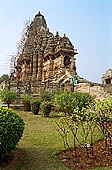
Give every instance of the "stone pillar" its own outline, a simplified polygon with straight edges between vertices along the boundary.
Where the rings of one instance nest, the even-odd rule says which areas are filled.
[[[61,55],[61,67],[64,68],[65,67],[64,64],[64,55]]]
[[[26,61],[24,56],[24,58],[22,68],[22,81],[26,81]]]
[[[64,59],[64,54],[62,54],[61,57],[61,69],[60,67],[61,71],[60,76],[63,76],[65,74],[65,70]]]
[[[36,75],[37,63],[37,53],[36,50],[33,54],[33,70],[32,79],[35,80],[36,79]]]
[[[16,81],[19,81],[20,79],[20,74],[18,70],[16,68]],[[13,77],[10,78],[13,80]]]
[[[33,75],[33,54],[29,57],[31,58],[30,66],[31,74],[31,78]]]
[[[38,81],[42,81],[42,76],[43,62],[43,51],[41,49],[38,54],[38,70],[37,79]]]
[[[43,70],[43,74],[42,81],[45,81],[46,79],[46,70]]]
[[[49,70],[49,79],[52,80],[53,78],[53,67],[54,61],[53,63],[53,58],[50,54],[49,59],[50,59]]]
[[[71,70],[74,70],[76,74],[76,69],[75,60],[77,60],[73,57],[75,56],[71,56],[71,65],[70,66]]]
[[[30,60],[26,60],[26,64],[25,67],[26,65],[25,71],[26,69],[26,80],[31,80],[31,71],[30,64]]]
[[[111,86],[112,84],[112,78],[110,78],[111,80]]]

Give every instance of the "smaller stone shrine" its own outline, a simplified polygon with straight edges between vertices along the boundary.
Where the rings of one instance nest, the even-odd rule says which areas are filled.
[[[103,74],[102,79],[102,83],[105,84],[112,85],[112,69],[108,69],[110,70],[107,70],[105,74]]]

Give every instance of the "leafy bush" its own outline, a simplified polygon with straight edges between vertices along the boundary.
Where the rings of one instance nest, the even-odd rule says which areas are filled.
[[[87,108],[90,104],[95,102],[94,99],[90,93],[82,92],[74,92],[74,98],[75,96],[77,103],[77,107],[78,105],[80,112],[82,109],[83,108]]]
[[[68,92],[63,92],[59,94],[56,94],[54,98],[54,102],[53,102],[56,109],[60,111],[63,111],[65,114],[71,112],[69,111],[73,108],[72,103],[73,100],[72,93]]]
[[[37,100],[33,100],[31,103],[31,109],[34,114],[37,115],[39,111],[40,107],[40,102]]]
[[[42,105],[41,103],[41,108],[43,112],[45,117],[49,117],[51,110],[51,103],[47,101],[43,101]]]
[[[9,80],[9,78],[8,74],[3,74],[0,78],[0,85],[3,81],[8,80]]]
[[[31,111],[31,104],[30,103],[31,99],[31,95],[29,94],[24,94],[22,95],[22,99],[24,106],[24,111]]]
[[[14,91],[10,91],[12,90],[4,89],[6,90],[2,90],[0,93],[0,96],[3,102],[5,102],[8,106],[9,109],[10,104],[14,101],[16,100],[16,92]]]
[[[50,102],[52,98],[52,93],[44,90],[45,89],[41,89],[40,91],[39,100],[41,104],[43,101],[49,101]]]
[[[75,154],[77,157],[76,146],[78,142],[78,146],[82,146],[86,148],[87,153],[88,157],[89,157],[87,145],[89,140],[89,147],[91,147],[91,154],[93,155],[94,150],[93,145],[94,140],[93,139],[94,136],[97,135],[96,130],[101,134],[105,141],[105,147],[107,147],[108,149],[108,154],[110,151],[109,149],[110,149],[112,145],[111,132],[109,126],[111,125],[110,122],[112,122],[112,115],[111,117],[112,111],[112,98],[107,98],[103,100],[91,103],[90,107],[89,107],[82,102],[82,104],[80,108],[78,106],[75,110],[74,108],[74,114],[68,114],[64,117],[63,117],[56,122],[57,126],[57,128],[56,128],[63,139],[65,149],[69,148],[70,147],[69,138],[69,134],[72,134],[73,138],[73,143],[75,150]],[[81,131],[81,140],[78,136],[79,128]],[[83,98],[81,95],[81,99]]]
[[[105,139],[105,144],[107,147],[107,141],[109,137],[110,139],[110,144],[111,142],[111,136],[110,132],[108,128],[108,123],[111,122],[112,122],[112,116],[111,118],[112,110],[112,98],[107,98],[103,100],[102,101],[96,102],[95,109],[94,108],[96,115],[97,113],[96,120],[96,126],[98,126]]]
[[[51,91],[47,91],[43,89],[40,89],[40,94],[38,100],[40,101],[41,105],[43,101],[47,101],[51,103],[52,108],[54,108],[54,97],[57,93],[58,94],[62,93],[62,90],[60,89],[54,89]]]
[[[80,112],[84,106],[84,108],[86,108],[91,104],[89,103],[93,103],[94,101],[93,97],[88,93],[76,92],[70,92],[66,91],[68,92],[63,92],[59,94],[56,94],[54,98],[54,103],[53,103],[56,109],[60,111],[62,111],[66,114],[64,115],[69,114],[73,114],[75,109],[77,108]]]
[[[22,136],[22,135],[24,128],[24,123],[22,118],[10,109],[2,107],[0,107],[0,158],[2,159],[9,154],[10,154],[11,151],[16,148],[16,146],[21,138]]]

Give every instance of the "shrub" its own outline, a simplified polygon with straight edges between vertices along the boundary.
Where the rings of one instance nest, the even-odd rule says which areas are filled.
[[[38,100],[34,101],[34,99],[31,103],[31,109],[34,114],[37,115],[39,111],[40,107],[40,102]]]
[[[72,106],[72,102],[73,98],[72,100],[73,97],[70,95],[73,93],[67,92],[63,92],[59,94],[56,94],[54,98],[54,102],[53,102],[56,109],[60,111],[63,111],[65,114],[65,116],[67,112],[68,114],[73,107]]]
[[[96,130],[99,131],[100,134],[103,134],[100,136],[104,137],[105,143],[105,147],[109,148],[108,149],[108,153],[110,152],[112,144],[112,139],[111,132],[109,126],[111,125],[110,122],[112,122],[112,116],[111,118],[112,110],[112,98],[110,97],[107,98],[101,101],[98,101],[91,103],[90,107],[89,107],[82,102],[80,106],[82,106],[77,108],[76,107],[74,114],[67,114],[67,116],[63,117],[62,117],[56,122],[57,126],[57,128],[56,128],[63,139],[65,149],[69,148],[70,147],[69,138],[69,134],[72,134],[73,138],[73,143],[75,150],[75,154],[77,157],[76,145],[85,147],[87,152],[87,154],[88,158],[90,153],[91,153],[93,155],[94,154],[94,150],[93,146],[94,138],[95,134],[97,136]],[[87,144],[89,144],[91,148],[91,150],[90,152],[88,155],[88,149]],[[83,95],[87,95],[84,94],[78,98],[78,101],[84,97]],[[81,138],[78,137],[78,132],[80,132]],[[89,102],[89,98],[86,100],[85,98],[84,102],[88,100],[87,104]]]
[[[0,157],[1,159],[6,158],[4,157],[11,153],[12,150],[16,148],[16,146],[21,138],[22,136],[22,135],[24,128],[24,123],[22,118],[10,109],[2,107],[0,107]]]
[[[82,109],[83,108],[88,108],[89,105],[95,102],[93,97],[90,93],[84,92],[74,92],[74,96],[76,99],[77,107],[78,105],[80,112]]]
[[[66,114],[64,115],[69,114],[73,114],[75,109],[77,108],[80,112],[82,109],[82,108],[86,108],[91,104],[89,103],[93,103],[94,101],[93,97],[88,93],[76,92],[70,92],[66,91],[68,92],[63,92],[59,94],[56,94],[54,98],[54,103],[53,103],[56,109],[60,111],[60,110],[64,112]]]
[[[43,101],[49,101],[50,102],[52,98],[52,93],[44,90],[45,89],[41,89],[40,91],[39,100],[41,104]]]
[[[96,102],[95,109],[96,114],[97,114],[96,118],[96,122],[95,120],[97,126],[98,126],[103,135],[105,139],[105,144],[107,148],[107,141],[109,137],[110,139],[110,146],[111,144],[111,134],[108,127],[108,123],[111,122],[112,122],[112,116],[111,118],[112,108],[112,98],[105,98],[104,100]]]
[[[47,101],[45,101],[41,104],[41,108],[43,112],[45,117],[49,117],[51,110],[51,103]]]
[[[24,111],[31,111],[31,104],[30,103],[31,99],[31,95],[29,94],[24,94],[22,95],[22,99],[24,106]]]
[[[16,92],[15,91],[11,91],[11,90],[5,89],[6,90],[2,90],[0,93],[0,96],[3,102],[7,104],[8,106],[9,109],[10,104],[14,101],[16,100]]]

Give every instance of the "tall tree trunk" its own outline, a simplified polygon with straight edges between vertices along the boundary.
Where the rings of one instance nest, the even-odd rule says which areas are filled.
[[[9,108],[10,104],[11,103],[6,104],[8,105],[8,109]]]

